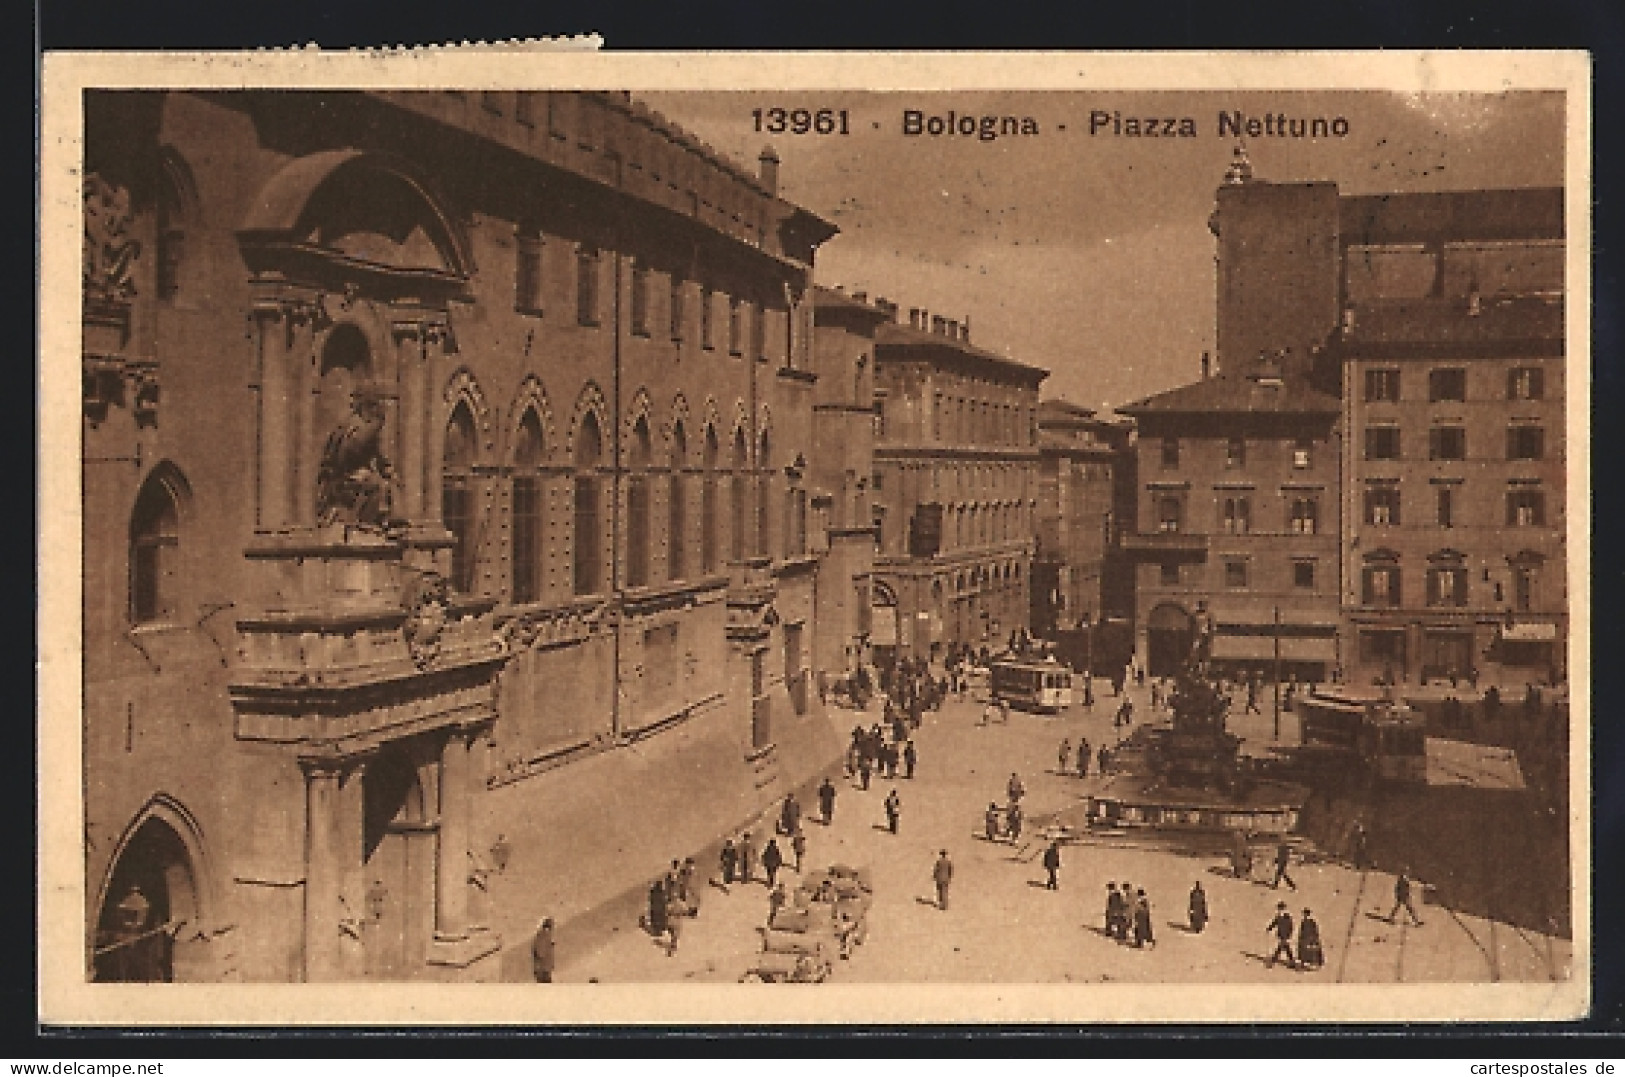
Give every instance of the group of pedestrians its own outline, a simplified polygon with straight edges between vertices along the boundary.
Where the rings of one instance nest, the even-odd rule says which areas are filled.
[[[694,858],[690,857],[682,860],[673,859],[668,871],[651,883],[648,893],[648,908],[643,918],[645,929],[653,936],[664,941],[668,956],[673,956],[678,948],[684,922],[700,914],[703,885],[696,882],[697,868]],[[752,861],[755,855],[753,835],[746,834],[741,840],[750,851]],[[734,847],[730,840],[724,845],[725,852]]]
[[[1092,747],[1087,738],[1080,738],[1075,751],[1069,739],[1063,739],[1058,750],[1058,763],[1057,772],[1061,774],[1075,773],[1079,778],[1088,776],[1092,753]],[[1101,769],[1104,773],[1104,761],[1107,757],[1107,749],[1102,745],[1101,752]]]
[[[876,722],[867,730],[860,725],[854,726],[846,758],[847,776],[856,775],[863,789],[867,790],[876,772],[888,780],[913,779],[918,762],[918,752],[904,719],[899,718],[891,723],[890,736],[880,722]]]
[[[1013,844],[1020,841],[1024,819],[1021,801],[1026,791],[1018,773],[1012,772],[1006,786],[1007,804],[1002,810],[996,801],[990,801],[984,817],[984,832],[988,841],[997,841],[1002,838],[1007,839]]]
[[[1150,902],[1145,890],[1126,881],[1120,884],[1108,881],[1105,914],[1105,934],[1119,943],[1131,945],[1135,948],[1156,947]]]

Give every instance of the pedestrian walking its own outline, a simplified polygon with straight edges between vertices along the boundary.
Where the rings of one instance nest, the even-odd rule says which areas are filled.
[[[732,839],[725,839],[719,855],[723,881],[724,885],[731,885],[735,880],[738,862],[738,851]]]
[[[1150,904],[1144,890],[1140,889],[1136,893],[1132,914],[1133,944],[1134,948],[1155,947],[1155,943]]]
[[[1280,882],[1285,881],[1293,891],[1297,890],[1296,884],[1288,872],[1291,859],[1291,848],[1284,842],[1280,842],[1277,847],[1275,859],[1275,875],[1271,884],[1272,888],[1277,888]]]
[[[1121,898],[1118,926],[1118,940],[1123,943],[1128,941],[1132,923],[1135,889],[1129,882],[1125,881],[1119,884],[1119,890]]]
[[[1017,773],[1012,772],[1007,787],[1007,794],[1009,799],[1013,804],[1017,802],[1024,796],[1025,790],[1024,786]]]
[[[778,845],[776,839],[770,839],[762,852],[762,863],[767,885],[771,888],[777,885],[777,874],[784,862],[783,854]]]
[[[1103,745],[1098,751],[1097,755],[1098,763],[1098,772],[1103,777],[1109,772],[1110,768],[1111,755],[1109,749]]]
[[[836,789],[827,775],[818,789],[818,795],[822,820],[825,826],[831,825],[836,798]]]
[[[785,905],[788,899],[786,891],[783,884],[777,884],[770,892],[768,900],[767,926],[772,926],[780,909]]]
[[[702,887],[693,882],[698,870],[694,858],[685,858],[679,872],[679,883],[683,901],[688,908],[690,916],[697,916],[700,910]]]
[[[667,906],[666,929],[668,938],[667,957],[674,956],[679,944],[683,918],[685,918],[679,903],[673,895],[668,899]]]
[[[1087,739],[1081,739],[1077,749],[1076,765],[1077,773],[1080,778],[1087,776],[1088,769],[1091,752],[1091,745]]]
[[[1258,704],[1258,696],[1259,682],[1256,674],[1250,676],[1247,685],[1247,699],[1244,713],[1262,714]]]
[[[1133,704],[1131,698],[1124,696],[1119,706],[1113,723],[1124,728],[1132,724],[1132,718]]]
[[[1126,938],[1126,916],[1127,908],[1125,895],[1119,891],[1117,884],[1109,882],[1106,909],[1106,932],[1108,936],[1120,942]]]
[[[943,849],[939,853],[939,857],[933,868],[933,879],[936,890],[938,907],[943,911],[948,911],[949,891],[953,875],[953,866],[947,850]]]
[[[741,883],[748,883],[752,881],[755,873],[756,854],[754,834],[748,830],[739,841],[739,872],[738,877]]]
[[[990,802],[984,817],[986,838],[989,842],[998,840],[1001,827],[1000,810],[995,802]]]
[[[1307,968],[1321,968],[1325,961],[1318,922],[1313,919],[1311,910],[1305,907],[1299,926],[1299,937],[1298,958],[1301,965]]]
[[[1240,831],[1233,831],[1231,857],[1233,875],[1238,879],[1250,877],[1252,865],[1252,858],[1247,836]]]
[[[667,894],[663,878],[656,878],[651,885],[648,896],[648,929],[653,936],[660,937],[667,933]]]
[[[1051,841],[1043,856],[1042,864],[1047,873],[1046,889],[1053,890],[1058,890],[1058,872],[1061,865],[1060,846],[1058,841]]]
[[[1161,690],[1161,680],[1152,682],[1150,697],[1150,705],[1154,708],[1158,708],[1162,705]]]
[[[1202,933],[1209,918],[1209,914],[1206,894],[1199,880],[1194,883],[1188,899],[1188,921],[1190,929],[1193,933]]]
[[[1020,838],[1023,821],[1023,816],[1018,802],[1012,801],[1006,811],[1006,827],[1007,835],[1012,844],[1017,843]]]
[[[1411,882],[1406,871],[1401,871],[1396,879],[1394,892],[1395,902],[1387,918],[1390,923],[1394,923],[1399,909],[1404,908],[1416,926],[1422,926],[1422,921],[1416,913],[1411,901]]]
[[[1350,842],[1352,863],[1357,870],[1366,871],[1370,865],[1367,833],[1362,822],[1356,821],[1353,826]]]
[[[554,921],[549,917],[541,921],[533,939],[532,953],[533,957],[533,978],[536,983],[551,983],[555,966]]]
[[[911,738],[905,744],[903,751],[903,760],[905,768],[905,778],[912,780],[915,776],[917,761],[917,753],[914,743]]]
[[[1072,746],[1069,738],[1063,740],[1060,745],[1058,755],[1058,772],[1064,775],[1068,771],[1070,762],[1072,758]]]
[[[798,801],[793,792],[785,796],[781,809],[780,827],[784,834],[789,835],[796,833],[800,828],[801,809]]]
[[[866,791],[870,788],[872,765],[869,755],[866,752],[860,756],[858,766],[859,774],[861,782],[861,788]]]
[[[1267,962],[1267,967],[1273,967],[1277,959],[1284,956],[1290,968],[1297,969],[1297,962],[1293,954],[1292,941],[1294,926],[1285,902],[1278,902],[1275,916],[1266,927],[1266,932],[1274,934],[1277,940],[1275,948]]]
[[[887,825],[891,834],[896,835],[898,831],[900,818],[901,802],[895,787],[888,794],[884,802],[884,806],[887,819]]]
[[[791,846],[795,861],[795,870],[799,876],[803,870],[803,862],[806,849],[806,837],[804,831],[798,829],[791,838]]]

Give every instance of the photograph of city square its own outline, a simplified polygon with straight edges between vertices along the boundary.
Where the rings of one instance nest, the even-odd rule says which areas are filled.
[[[1573,762],[1569,469],[1571,220],[1564,93],[1438,94],[1352,90],[836,92],[176,88],[91,90],[83,96],[82,410],[72,416],[81,450],[83,979],[89,983],[1564,984],[1577,975]]]

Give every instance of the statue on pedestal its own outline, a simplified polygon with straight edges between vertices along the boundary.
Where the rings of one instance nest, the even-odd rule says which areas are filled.
[[[335,522],[381,529],[387,521],[391,505],[390,486],[395,472],[383,451],[381,441],[385,418],[382,394],[364,386],[354,393],[351,414],[334,429],[326,441],[318,473],[318,521],[323,527]]]

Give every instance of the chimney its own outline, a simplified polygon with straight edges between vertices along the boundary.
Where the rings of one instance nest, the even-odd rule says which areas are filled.
[[[967,345],[970,341],[970,328],[971,324],[969,316],[966,316],[962,324],[962,339]]]
[[[950,319],[945,319],[945,323],[946,333],[951,339],[958,340],[959,336],[958,327],[958,321]]]
[[[889,317],[891,316],[892,305],[889,300],[882,296],[877,296],[874,301],[874,306]]]
[[[780,160],[773,147],[769,145],[764,147],[759,156],[759,177],[760,181],[770,195],[777,195],[778,189],[778,173]]]
[[[932,315],[930,320],[931,330],[934,334],[943,335],[945,331],[946,318],[938,315]]]
[[[867,292],[864,290],[857,290],[852,293],[852,298],[859,303],[863,303],[867,302]]]
[[[1201,364],[1201,377],[1204,381],[1210,377],[1210,368],[1211,364],[1209,352],[1205,351],[1201,355],[1200,366]]]
[[[920,321],[921,309],[917,308],[909,308],[908,314],[910,327],[916,329],[920,328]]]

